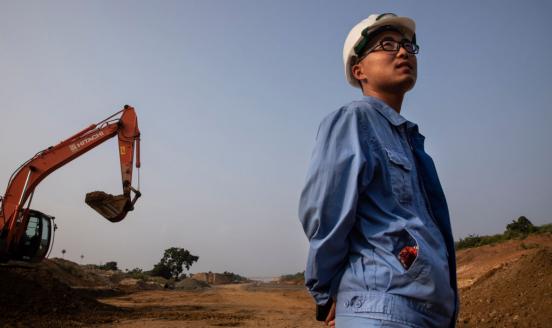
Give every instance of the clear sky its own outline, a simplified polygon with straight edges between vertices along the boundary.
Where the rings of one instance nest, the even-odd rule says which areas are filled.
[[[128,103],[136,108],[142,133],[141,200],[122,223],[109,223],[84,204],[84,193],[99,189],[114,194],[121,192],[116,142],[110,141],[52,174],[38,186],[32,207],[55,216],[58,228],[52,256],[61,256],[61,249],[67,249],[66,259],[95,263],[116,260],[121,268],[152,268],[167,247],[184,247],[201,258],[191,271],[231,271],[253,277],[303,271],[308,244],[297,217],[297,206],[318,125],[323,117],[361,94],[345,82],[341,59],[344,39],[351,27],[371,13],[394,12],[417,21],[419,76],[416,87],[407,96],[401,114],[420,125],[428,152],[434,157],[449,204],[455,237],[503,232],[505,225],[523,214],[536,224],[552,223],[550,204],[552,197],[552,153],[550,145],[551,109],[552,45],[550,41],[552,2],[548,1],[238,1],[0,1],[0,150],[0,187],[2,193],[13,170],[37,152],[110,115]]]

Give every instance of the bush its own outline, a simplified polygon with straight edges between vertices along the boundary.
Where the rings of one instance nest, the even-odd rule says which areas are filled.
[[[465,238],[455,242],[455,249],[461,249],[477,247],[485,245],[494,244],[500,242],[505,241],[509,239],[506,235],[502,234],[498,234],[489,236],[480,236],[472,234]]]
[[[148,273],[144,272],[142,269],[138,268],[134,268],[134,269],[127,271],[126,274],[128,276],[135,279],[145,280],[149,277]]]
[[[512,238],[523,238],[529,234],[537,231],[538,230],[531,222],[531,221],[524,216],[520,216],[517,220],[513,220],[512,223],[508,224],[506,227],[505,235],[506,234]]]
[[[298,272],[294,274],[289,274],[280,276],[279,281],[282,282],[299,282],[304,281],[304,276],[305,272],[304,271],[302,272]]]
[[[455,247],[456,249],[460,249],[476,247],[480,246],[481,241],[482,239],[483,238],[477,235],[471,234],[465,238],[458,240],[460,241],[455,242]]]
[[[538,227],[537,228],[536,226],[537,230],[536,232],[540,234],[541,233],[552,233],[552,224],[546,224]]]
[[[109,270],[116,271],[118,270],[117,263],[118,262],[112,261],[108,262],[105,263],[105,264],[98,266],[98,269],[103,270]]]
[[[151,276],[155,276],[162,277],[166,279],[171,279],[172,275],[170,268],[165,264],[161,262],[157,264],[156,264],[152,270],[151,269],[150,274]]]
[[[228,277],[230,280],[231,281],[236,283],[246,281],[248,281],[248,279],[244,277],[239,275],[232,272],[225,271],[224,270],[223,275]]]

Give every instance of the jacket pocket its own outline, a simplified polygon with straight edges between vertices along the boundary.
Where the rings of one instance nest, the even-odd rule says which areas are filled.
[[[420,244],[414,236],[414,234],[406,228],[401,229],[386,234],[389,239],[389,244],[391,248],[388,254],[392,257],[387,259],[388,263],[390,264],[389,268],[392,272],[387,282],[389,287],[394,287],[397,285],[408,285],[412,280],[417,278],[424,270],[427,270],[425,263],[423,259],[425,250],[420,247]]]
[[[405,227],[397,227],[397,230],[389,231],[377,237],[371,238],[371,242],[375,245],[375,253],[374,264],[376,268],[373,284],[376,290],[385,291],[404,291],[410,289],[413,283],[420,283],[425,280],[430,270],[427,260],[425,258],[427,255],[422,243],[417,240],[418,236]],[[414,256],[408,259],[401,260],[401,251],[407,249],[412,249],[416,251]],[[371,282],[371,279],[365,282]]]
[[[406,156],[392,149],[387,148],[385,149],[390,166],[388,166],[392,193],[400,204],[408,204],[412,203],[413,197],[413,192],[411,182],[412,164]]]
[[[420,245],[413,235],[408,229],[404,229],[399,236],[398,242],[395,245],[393,253],[403,268],[405,274],[413,279],[417,278],[421,274],[424,269],[424,265],[421,253],[425,250],[420,249]]]

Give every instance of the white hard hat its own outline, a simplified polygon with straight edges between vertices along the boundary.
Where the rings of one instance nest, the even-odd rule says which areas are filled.
[[[355,50],[362,42],[366,42],[365,37],[371,32],[377,30],[378,27],[389,26],[393,27],[410,37],[414,38],[413,41],[415,44],[415,23],[411,18],[405,17],[400,17],[391,13],[384,14],[373,14],[353,27],[349,33],[344,44],[343,53],[343,60],[345,73],[347,81],[354,87],[360,88],[359,82],[352,76],[351,69],[352,59],[358,55]]]

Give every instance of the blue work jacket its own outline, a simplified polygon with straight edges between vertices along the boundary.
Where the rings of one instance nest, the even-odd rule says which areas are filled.
[[[454,243],[446,201],[432,159],[424,150],[424,136],[418,132],[418,126],[408,121],[381,100],[371,97],[364,97],[343,107],[325,118],[320,125],[305,185],[300,199],[299,216],[309,242],[308,260],[305,273],[306,285],[318,305],[325,305],[332,297],[336,302],[336,315],[362,316],[399,322],[415,327],[454,327],[458,308]],[[417,253],[413,262],[404,264],[399,255],[405,247],[414,247]]]

